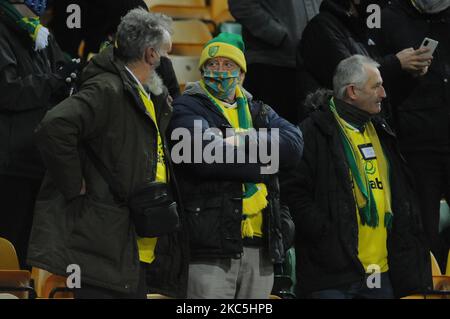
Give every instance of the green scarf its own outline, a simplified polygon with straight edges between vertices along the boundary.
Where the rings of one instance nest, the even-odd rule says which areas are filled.
[[[41,25],[39,17],[31,17],[33,18],[24,17],[17,10],[14,6],[7,1],[3,0],[0,0],[0,7],[7,17],[17,25],[23,30],[27,32],[36,45],[36,50],[42,49],[46,47],[47,45],[48,29]]]
[[[243,209],[244,219],[242,227],[242,233],[243,237],[253,237],[253,231],[248,217],[256,214],[266,207],[268,203],[266,197],[268,193],[265,185],[261,183],[260,184],[250,183],[243,183]],[[236,98],[239,126],[237,127],[229,120],[219,104],[222,103],[210,93],[206,87],[205,83],[201,79],[200,84],[210,100],[224,116],[232,127],[238,130],[240,129],[247,130],[253,127],[252,121],[247,99],[238,85],[236,88]]]
[[[369,184],[369,180],[366,169],[358,164],[358,160],[355,155],[355,151],[345,132],[343,120],[337,113],[333,97],[329,104],[330,108],[334,115],[339,125],[341,139],[343,143],[344,151],[346,157],[355,183],[355,196],[362,225],[367,225],[375,229],[379,224],[379,215],[377,209],[376,204],[372,190]],[[385,207],[386,210],[384,220],[384,226],[389,230],[391,229],[393,216],[391,206],[391,196],[390,183],[389,164],[386,157],[382,155],[383,151],[377,135],[372,123],[368,122],[366,130],[370,137],[376,154],[379,154],[377,161],[379,167],[381,178],[386,181],[384,193]]]

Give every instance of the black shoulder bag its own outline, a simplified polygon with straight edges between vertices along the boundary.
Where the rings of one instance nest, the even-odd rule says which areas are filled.
[[[131,218],[135,226],[135,231],[139,237],[160,237],[175,231],[179,229],[180,225],[179,215],[177,209],[177,204],[174,200],[169,184],[153,181],[146,184],[136,190],[127,198],[116,188],[118,184],[116,183],[106,167],[93,151],[89,145],[85,144],[86,153],[103,178],[107,183],[115,199],[120,203],[124,203],[129,209]]]

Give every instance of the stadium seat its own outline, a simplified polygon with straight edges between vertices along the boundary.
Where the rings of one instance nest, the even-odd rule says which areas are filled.
[[[37,294],[37,298],[42,298],[44,294],[43,289],[44,289],[44,285],[47,279],[51,274],[51,273],[45,270],[35,267],[33,267],[31,273],[31,277],[34,283],[34,288]]]
[[[0,293],[16,296],[17,298],[24,299],[32,299],[36,298],[36,294],[34,290],[30,285],[31,273],[25,270],[0,270]]]
[[[200,72],[198,69],[199,57],[197,56],[170,56],[177,79],[180,86],[181,91],[184,91],[185,86],[189,82],[194,82],[200,80],[201,77]]]
[[[17,255],[14,247],[12,243],[6,239],[4,238],[0,238],[0,270],[19,270],[20,268]]]
[[[171,54],[176,55],[200,56],[202,50],[205,43],[212,39],[212,36],[206,24],[199,20],[180,20],[178,21],[174,21],[173,24],[172,49]]]
[[[430,252],[431,264],[432,269],[433,291],[429,293],[423,294],[418,294],[401,298],[403,299],[450,299],[450,276],[442,275],[440,268],[437,261],[432,252]]]
[[[60,276],[53,274],[51,274],[45,281],[43,288],[42,298],[73,299],[74,297],[73,293],[66,285],[66,277]]]
[[[436,259],[432,253],[430,252],[431,257],[432,273],[433,284],[433,288],[435,291],[439,291],[443,290],[446,291],[450,291],[450,276],[444,275],[443,275]],[[448,294],[446,297],[450,297]]]
[[[226,22],[235,21],[234,17],[231,14],[229,10],[228,4],[228,0],[210,0],[210,12],[211,19],[216,25],[220,25],[221,23]]]
[[[147,299],[173,299],[173,298],[161,294],[151,293],[152,294],[147,294]]]
[[[448,253],[447,260],[446,273],[444,273],[448,276],[450,276],[450,248]]]
[[[179,18],[190,19],[201,19],[210,20],[210,12],[205,0],[148,0],[150,1],[145,1],[151,12],[156,12],[165,14],[174,18],[181,19]]]
[[[433,285],[435,290],[442,290],[449,291],[450,293],[450,276],[442,275],[440,276],[433,276]]]
[[[442,273],[438,263],[435,257],[431,251],[430,253],[431,257],[432,275],[434,276],[438,276],[442,275]]]

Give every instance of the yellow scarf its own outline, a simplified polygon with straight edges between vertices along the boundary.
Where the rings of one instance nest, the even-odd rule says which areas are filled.
[[[345,128],[346,122],[340,117],[335,108],[333,100],[330,100],[330,107],[339,125],[345,153],[355,182],[355,197],[361,218],[363,224],[367,224],[371,227],[378,227],[379,215],[377,211],[366,170],[364,164],[359,161],[355,155],[358,151],[358,146],[354,144],[352,139],[347,136],[345,132]],[[384,186],[385,216],[385,228],[390,229],[392,225],[391,192],[389,174],[389,164],[385,156],[376,131],[371,121],[366,124],[365,128],[372,144],[377,157],[376,159],[379,172],[381,178],[384,182]]]
[[[245,183],[243,186],[243,204],[242,208],[243,212],[243,219],[241,227],[241,231],[242,237],[248,237],[252,238],[255,234],[256,227],[261,231],[262,225],[262,211],[268,204],[267,198],[268,193],[266,185],[263,183],[254,184],[250,183]],[[201,81],[200,84],[212,102],[221,112],[227,120],[230,125],[234,128],[236,132],[243,132],[252,127],[251,118],[247,99],[238,85],[236,88],[237,111],[234,116],[229,112],[227,110],[223,102],[209,93],[203,81]]]
[[[154,123],[157,129],[157,153],[158,151],[157,160],[156,177],[156,181],[160,182],[165,183],[167,182],[166,167],[164,159],[163,145],[156,119],[156,114],[153,102],[148,97],[146,93],[139,87],[139,93],[142,100],[150,117]],[[140,261],[147,263],[152,263],[155,258],[154,252],[158,238],[138,238],[138,246]]]

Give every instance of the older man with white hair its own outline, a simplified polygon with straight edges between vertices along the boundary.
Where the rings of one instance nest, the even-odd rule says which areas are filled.
[[[297,231],[296,246],[299,295],[315,298],[351,299],[356,298],[394,298],[431,288],[431,280],[429,251],[426,247],[416,196],[405,163],[398,150],[394,134],[383,119],[377,116],[381,110],[381,100],[386,97],[377,63],[369,58],[361,55],[355,55],[340,62],[333,79],[334,92],[320,91],[309,97],[308,105],[314,109],[301,125],[305,140],[305,147],[302,160],[290,179],[281,187],[282,200],[287,202],[294,216]]]
[[[36,140],[48,171],[37,202],[28,256],[29,263],[57,274],[64,275],[68,266],[74,264],[79,266],[81,285],[75,292],[75,298],[145,298],[147,291],[145,274],[149,266],[157,266],[153,289],[176,296],[183,296],[183,271],[180,265],[185,257],[177,253],[183,242],[172,231],[176,229],[176,220],[163,218],[174,214],[174,205],[166,207],[167,197],[172,191],[175,179],[168,161],[165,133],[171,114],[166,92],[155,86],[155,69],[170,43],[170,18],[159,14],[152,14],[142,9],[133,9],[125,16],[118,28],[115,47],[106,49],[94,57],[83,73],[80,91],[48,112],[37,129]],[[156,218],[147,225],[148,220],[141,218],[156,213],[162,218]],[[146,202],[135,203],[143,193]]]

